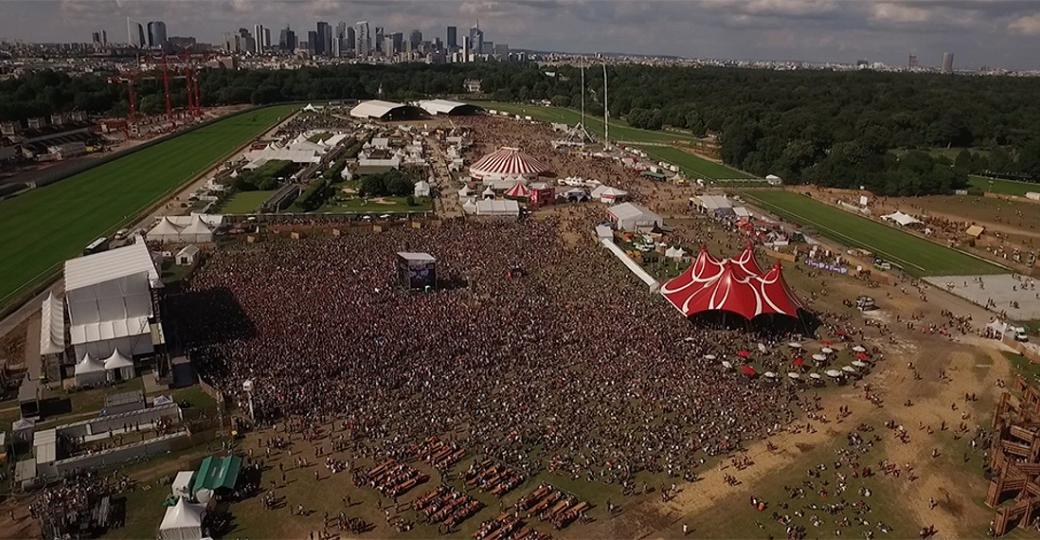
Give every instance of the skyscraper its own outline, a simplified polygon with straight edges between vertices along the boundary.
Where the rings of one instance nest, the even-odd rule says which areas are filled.
[[[295,50],[297,46],[297,39],[294,31],[287,25],[284,29],[281,30],[279,38],[279,49],[283,51],[291,52]]]
[[[347,24],[344,20],[337,23],[336,28],[335,37],[342,39],[346,38],[346,32]]]
[[[484,36],[483,32],[479,28],[479,24],[471,28],[469,37],[470,39],[470,50],[473,55],[481,54],[483,52]]]
[[[147,23],[147,39],[149,48],[162,48],[167,40],[166,26],[164,22],[160,21],[152,21]]]
[[[942,73],[949,74],[953,72],[954,53],[950,52],[944,52],[942,59]]]
[[[457,26],[447,26],[447,47],[451,50],[458,48],[457,35]]]
[[[329,23],[322,21],[318,22],[316,27],[317,35],[317,46],[314,50],[314,54],[330,55],[331,53],[332,29]]]
[[[355,24],[356,32],[356,55],[363,58],[369,56],[371,48],[371,37],[369,31],[369,25],[368,21],[359,21]]]
[[[311,54],[318,54],[318,42],[321,41],[318,37],[318,32],[314,30],[307,30],[307,47],[311,52]]]
[[[144,27],[127,16],[127,23],[128,45],[131,47],[141,48],[147,44],[147,39],[145,34]]]
[[[351,50],[355,50],[356,46],[356,32],[353,26],[348,26],[346,29],[345,39],[346,45],[346,49]]]
[[[403,52],[404,48],[403,44],[404,42],[403,37],[403,33],[399,32],[396,32],[390,35],[391,41],[391,49],[390,49],[392,53],[398,53]]]
[[[375,48],[376,52],[381,52],[385,54],[389,54],[393,51],[385,51],[384,46],[384,27],[376,27],[374,32]]]
[[[254,27],[253,38],[254,36],[254,47],[253,52],[258,54],[262,53],[266,45],[264,41],[266,32],[264,25],[260,24],[256,24]]]
[[[422,32],[417,29],[413,29],[410,34],[409,38],[409,42],[413,51],[417,51],[419,48],[419,46],[422,42]]]
[[[471,40],[470,36],[465,36],[464,34],[463,38],[462,55],[462,62],[466,63],[471,61]]]
[[[908,69],[914,69],[918,67],[919,63],[917,55],[910,53],[908,59]]]

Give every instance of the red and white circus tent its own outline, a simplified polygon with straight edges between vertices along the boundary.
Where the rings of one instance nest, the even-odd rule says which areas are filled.
[[[531,194],[532,190],[526,186],[523,182],[517,180],[517,183],[511,188],[505,192],[505,196],[512,198],[529,198]]]
[[[470,177],[481,180],[499,180],[507,178],[535,178],[550,171],[549,165],[514,147],[502,147],[497,150],[485,156],[470,166]]]
[[[738,257],[720,261],[711,256],[703,246],[698,256],[686,271],[662,285],[660,290],[665,299],[687,317],[709,312],[724,312],[733,313],[750,320],[761,315],[779,315],[797,317],[802,305],[787,285],[783,277],[781,262],[777,262],[769,271],[762,272],[750,244]]]

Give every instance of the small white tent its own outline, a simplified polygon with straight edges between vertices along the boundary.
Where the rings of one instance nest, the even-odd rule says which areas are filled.
[[[114,349],[113,353],[104,361],[104,369],[107,373],[107,377],[109,381],[126,380],[133,378],[134,374],[134,364],[132,360],[124,356],[118,349]]]
[[[74,375],[77,386],[88,386],[102,383],[106,380],[105,373],[105,367],[102,362],[93,358],[88,352],[79,363],[75,364],[75,370]]]
[[[203,505],[189,504],[183,497],[178,500],[176,505],[167,509],[166,513],[160,525],[160,535],[163,540],[199,540],[203,537],[202,530],[202,523],[205,511]]]
[[[181,231],[181,242],[212,242],[213,236],[213,230],[200,216],[196,215],[190,224]]]
[[[430,183],[421,180],[415,184],[414,189],[414,197],[430,197]]]

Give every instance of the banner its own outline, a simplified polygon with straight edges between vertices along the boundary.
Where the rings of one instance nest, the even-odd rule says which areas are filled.
[[[808,266],[812,268],[825,270],[844,275],[848,274],[848,266],[819,261],[812,259],[805,259],[803,262]]]

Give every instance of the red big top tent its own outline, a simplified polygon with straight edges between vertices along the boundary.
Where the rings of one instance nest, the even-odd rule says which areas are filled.
[[[515,198],[527,198],[531,195],[531,190],[522,182],[518,180],[516,184],[511,188],[505,192],[505,196]]]
[[[549,166],[540,160],[514,147],[501,147],[497,151],[490,153],[471,165],[470,173],[473,178],[480,179],[498,179],[519,177],[528,178],[533,178],[550,171]]]
[[[793,317],[797,317],[801,304],[788,287],[783,278],[780,261],[766,272],[762,271],[755,258],[753,250],[750,245],[737,258],[720,261],[713,258],[703,246],[697,258],[686,271],[661,286],[661,295],[687,317],[709,312],[727,312],[737,314],[749,320],[761,315],[775,314]]]

